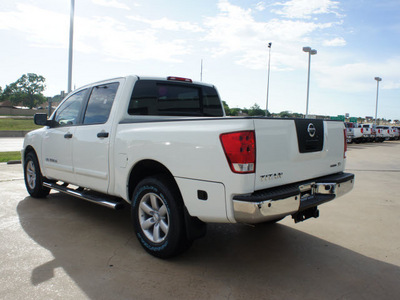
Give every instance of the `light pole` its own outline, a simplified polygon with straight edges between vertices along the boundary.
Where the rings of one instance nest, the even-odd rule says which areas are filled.
[[[378,102],[378,98],[379,86],[379,82],[382,81],[382,78],[378,77],[373,78],[377,81],[377,85],[376,100],[376,104],[375,117],[375,121],[374,123],[376,126],[377,122],[377,116]]]
[[[305,118],[309,117],[308,116],[308,112],[309,98],[309,93],[310,75],[310,71],[311,55],[313,55],[317,54],[317,50],[313,49],[310,48],[312,47],[303,47],[303,51],[308,53],[309,54],[308,67],[308,74],[307,91],[307,96],[306,109],[306,113]]]
[[[269,116],[267,115],[268,113],[268,108],[269,92],[269,87],[270,71],[270,63],[271,53],[271,49],[272,43],[270,43],[272,42],[268,43],[269,53],[268,67],[268,71],[267,88],[266,105],[266,116]]]
[[[200,80],[202,83],[203,71],[203,59],[201,59],[201,65],[200,76]]]
[[[71,0],[70,22],[69,44],[69,54],[68,73],[68,93],[70,93],[72,89],[72,70],[73,50],[73,35],[74,15],[74,0]]]

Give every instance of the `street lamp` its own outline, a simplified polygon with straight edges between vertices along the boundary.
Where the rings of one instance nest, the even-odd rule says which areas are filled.
[[[317,54],[317,50],[313,49],[310,48],[312,47],[303,47],[303,51],[308,53],[309,54],[308,67],[308,74],[307,91],[307,96],[306,109],[306,113],[305,118],[309,117],[308,116],[308,112],[309,96],[309,92],[310,74],[310,69],[311,55],[313,55]]]
[[[378,96],[379,86],[379,82],[382,81],[382,78],[378,77],[373,78],[377,81],[377,86],[376,99],[376,103],[375,118],[375,123],[374,123],[376,126],[377,122],[377,116],[378,100]]]
[[[271,49],[272,43],[270,43],[272,42],[268,43],[269,53],[268,67],[268,71],[267,88],[266,105],[266,116],[269,116],[267,115],[268,113],[268,108],[269,92],[269,87],[270,71],[270,63],[271,53]]]
[[[69,44],[69,54],[68,73],[68,93],[70,93],[72,89],[72,70],[73,50],[73,37],[74,17],[74,6],[75,0],[71,0],[70,22]]]

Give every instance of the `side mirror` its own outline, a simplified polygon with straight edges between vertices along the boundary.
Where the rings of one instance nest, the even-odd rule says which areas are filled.
[[[34,123],[37,125],[46,126],[50,126],[50,121],[47,120],[47,114],[42,113],[38,113],[34,115]]]

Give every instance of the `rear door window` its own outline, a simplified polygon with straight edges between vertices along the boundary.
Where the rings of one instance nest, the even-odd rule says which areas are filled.
[[[111,83],[97,86],[93,88],[88,102],[83,122],[83,124],[102,124],[107,122],[117,90],[118,90],[119,83]]]

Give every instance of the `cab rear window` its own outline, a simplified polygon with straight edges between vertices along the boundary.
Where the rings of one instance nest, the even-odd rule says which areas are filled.
[[[220,100],[216,91],[214,88],[200,85],[179,83],[171,83],[162,81],[150,80],[138,80],[135,85],[132,94],[128,110],[128,114],[133,115],[148,115],[171,116],[207,116],[218,117],[223,116],[223,113]]]

